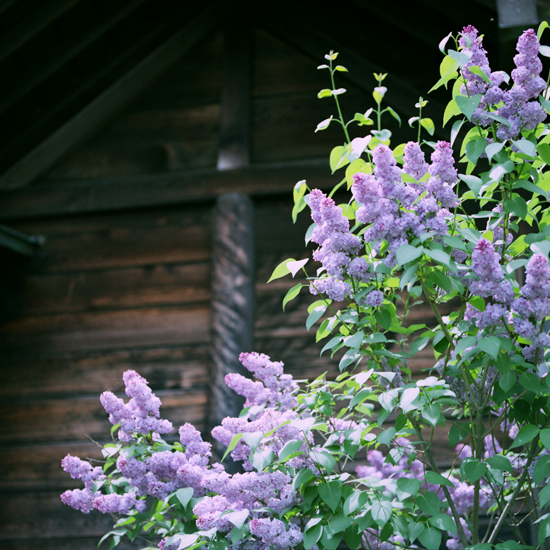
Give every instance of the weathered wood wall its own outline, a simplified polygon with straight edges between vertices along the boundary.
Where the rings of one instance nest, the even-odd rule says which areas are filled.
[[[152,186],[167,175],[175,179],[203,170],[215,171],[219,136],[222,34],[205,41],[178,62],[175,68],[107,127],[28,190],[6,195],[22,208],[19,212],[5,212],[11,226],[26,233],[44,235],[46,245],[32,263],[17,267],[17,284],[7,284],[1,289],[11,305],[3,314],[0,329],[1,376],[0,491],[5,508],[0,518],[0,545],[6,549],[92,549],[112,521],[98,512],[85,516],[62,505],[58,493],[77,486],[60,468],[60,459],[67,454],[99,457],[98,447],[86,437],[103,442],[110,428],[98,398],[107,389],[121,392],[121,374],[131,367],[147,378],[163,402],[163,414],[177,425],[187,421],[204,430],[208,415],[210,352],[210,290],[213,194],[194,192],[192,204],[182,200],[166,205],[162,198],[152,200],[156,206],[132,202],[132,181],[148,178]],[[296,172],[292,180],[275,181],[276,194],[266,194],[261,174],[274,178],[270,166],[278,169],[299,160],[326,159],[331,147],[340,141],[337,127],[314,135],[315,124],[332,114],[333,104],[315,99],[318,90],[327,86],[326,74],[315,69],[318,64],[261,30],[255,30],[252,77],[251,164],[258,181],[246,184],[256,199],[256,286],[255,349],[286,363],[288,371],[297,378],[312,378],[327,370],[334,377],[338,366],[326,355],[321,358],[312,333],[305,330],[306,307],[314,298],[305,292],[282,313],[281,300],[294,281],[285,279],[266,285],[271,272],[282,259],[306,257],[302,239],[309,223],[305,212],[293,226],[290,219],[292,185],[308,174]],[[370,107],[368,95],[349,85],[349,105]],[[44,212],[35,197],[58,193],[54,207]],[[109,185],[117,199],[116,208],[109,204]],[[121,197],[117,184],[128,190],[128,201]],[[102,188],[101,201],[94,194],[95,183]],[[170,184],[164,184],[158,192],[169,192]],[[419,360],[415,368],[427,366]]]

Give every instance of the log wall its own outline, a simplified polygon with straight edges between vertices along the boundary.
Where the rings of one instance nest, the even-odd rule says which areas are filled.
[[[180,198],[172,204],[160,198],[152,206],[131,200],[133,179],[155,186],[155,179],[206,170],[215,171],[219,136],[222,34],[211,37],[181,59],[173,70],[101,132],[14,199],[22,211],[5,213],[11,227],[28,234],[44,236],[45,244],[37,257],[26,263],[7,258],[0,279],[4,308],[0,315],[0,399],[0,491],[5,507],[0,519],[0,546],[8,550],[26,550],[31,548],[85,550],[95,548],[98,539],[109,529],[112,519],[95,512],[86,516],[61,504],[59,493],[78,486],[59,467],[65,454],[96,458],[101,455],[95,441],[104,442],[110,428],[98,396],[108,388],[120,394],[122,372],[133,368],[146,378],[163,402],[162,414],[177,426],[187,421],[204,431],[209,413],[210,344],[213,196],[210,191],[194,190],[192,203]],[[292,167],[292,161],[323,159],[328,174],[328,153],[341,139],[337,127],[315,134],[316,124],[334,112],[332,103],[315,99],[318,90],[327,87],[326,74],[315,69],[318,64],[262,30],[255,29],[252,77],[250,155],[252,170],[258,169],[258,180],[246,183],[255,198],[256,262],[254,348],[286,363],[287,371],[297,378],[313,378],[325,371],[336,377],[337,365],[314,344],[314,330],[305,331],[306,308],[315,299],[305,291],[282,312],[281,302],[285,292],[297,282],[288,278],[265,284],[275,266],[287,258],[306,258],[303,237],[310,222],[304,212],[294,226],[291,222],[291,189],[304,174],[274,182],[269,166]],[[349,85],[346,100],[364,111],[370,106],[368,95]],[[130,198],[125,202],[116,189],[117,207],[109,207],[109,187],[121,181]],[[63,190],[52,209],[41,210],[39,199],[51,190]],[[262,173],[270,176],[271,192],[263,186]],[[101,202],[94,195],[95,184],[102,186]],[[161,193],[170,193],[170,181],[159,187]],[[81,206],[76,214],[70,210],[75,202]],[[427,366],[422,360],[414,368]]]

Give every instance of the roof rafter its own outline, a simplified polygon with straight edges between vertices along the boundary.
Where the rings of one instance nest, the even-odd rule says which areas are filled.
[[[180,56],[220,23],[231,9],[226,2],[219,1],[211,5],[189,22],[137,65],[101,94],[93,101],[26,155],[0,177],[0,188],[6,189],[23,187],[50,168],[64,156],[96,132],[116,114],[133,100],[148,86],[175,62]]]

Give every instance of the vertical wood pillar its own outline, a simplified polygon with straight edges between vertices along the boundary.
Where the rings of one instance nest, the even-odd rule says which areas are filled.
[[[254,242],[254,214],[253,203],[247,195],[236,193],[220,195],[216,207],[214,225],[212,291],[212,354],[213,362],[210,423],[212,428],[228,416],[238,416],[244,400],[225,385],[224,378],[228,373],[235,372],[245,375],[247,372],[238,360],[240,352],[252,351],[254,322],[254,269],[255,265]],[[217,460],[221,459],[225,450],[215,445],[214,450]]]
[[[252,31],[250,21],[246,15],[246,10],[241,10],[238,18],[230,21],[225,28],[224,39],[220,126],[220,140],[217,165],[219,170],[227,170],[248,166],[250,161],[250,98],[252,54]]]

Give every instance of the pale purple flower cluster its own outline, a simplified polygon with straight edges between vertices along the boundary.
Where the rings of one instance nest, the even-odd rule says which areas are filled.
[[[439,141],[431,157],[432,164],[428,165],[418,144],[410,142],[405,146],[403,172],[421,181],[428,172],[430,176],[426,183],[402,183],[401,172],[390,149],[382,144],[373,150],[374,174],[356,173],[352,190],[355,199],[360,205],[356,212],[356,218],[359,223],[370,224],[363,236],[364,240],[379,250],[381,242],[386,241],[389,245],[385,263],[389,267],[396,266],[395,253],[400,246],[408,243],[410,239],[430,231],[437,237],[447,234],[447,224],[446,219],[450,214],[447,209],[454,207],[459,203],[453,188],[458,180],[451,147],[447,142]]]
[[[500,123],[497,130],[497,137],[502,140],[515,139],[522,129],[533,129],[546,118],[546,113],[537,98],[546,87],[546,83],[540,76],[542,64],[538,56],[539,44],[535,31],[531,29],[524,32],[519,38],[516,49],[519,53],[513,58],[516,68],[512,72],[513,87],[506,91],[500,87],[508,76],[501,72],[491,72],[487,58],[486,52],[482,46],[482,39],[474,27],[468,26],[463,31],[459,42],[462,47],[462,51],[471,55],[470,61],[462,68],[462,74],[467,81],[460,93],[471,96],[478,94],[483,94],[481,102],[472,116],[472,121],[485,127],[493,123],[494,119],[486,114],[491,111],[507,120],[508,125]],[[473,73],[468,67],[479,66],[492,82],[488,84],[482,77]]]
[[[266,544],[265,549],[280,550],[284,550],[298,546],[303,541],[303,535],[297,526],[291,524],[287,530],[284,523],[277,519],[271,519],[265,518],[263,519],[255,519],[251,521],[249,525],[251,534],[260,539]]]
[[[266,354],[250,353],[241,353],[239,359],[245,368],[251,372],[258,381],[253,381],[237,373],[229,373],[225,379],[227,386],[246,398],[245,407],[257,405],[267,405],[284,411],[293,408],[296,404],[295,394],[298,388],[297,384],[293,381],[292,376],[284,373],[282,362],[272,362]]]
[[[319,190],[315,188],[310,194],[308,200],[315,226],[311,240],[321,246],[313,254],[314,259],[322,264],[326,270],[328,277],[316,280],[310,287],[310,291],[314,294],[327,294],[331,300],[341,301],[351,294],[352,286],[344,280],[346,272],[351,268],[353,273],[362,280],[368,280],[372,275],[366,271],[366,266],[359,262],[351,266],[352,256],[358,253],[362,245],[360,238],[350,232],[349,221],[343,214],[341,208],[335,205],[334,201]]]
[[[109,391],[103,393],[100,398],[102,404],[109,414],[109,421],[113,424],[121,424],[118,433],[118,438],[122,441],[130,441],[135,439],[135,434],[167,434],[173,429],[171,422],[159,418],[160,400],[152,392],[148,386],[146,380],[134,371],[128,369],[123,376],[127,395],[132,398],[126,405],[123,400]]]

